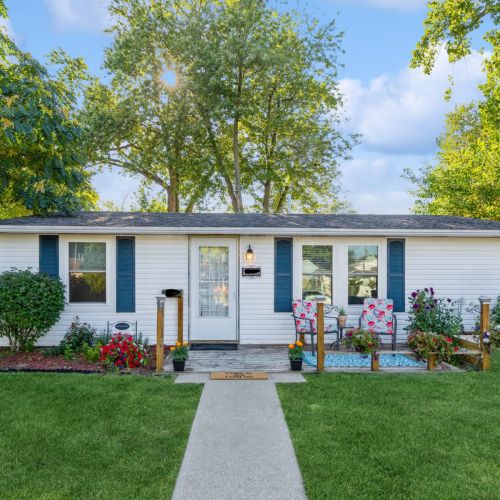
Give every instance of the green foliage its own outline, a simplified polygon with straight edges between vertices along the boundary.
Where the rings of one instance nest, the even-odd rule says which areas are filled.
[[[415,209],[417,213],[474,217],[500,220],[500,122],[500,33],[497,28],[500,18],[500,3],[494,0],[440,0],[428,2],[429,11],[424,24],[424,33],[413,54],[412,67],[422,67],[427,74],[432,71],[437,54],[443,43],[450,62],[456,62],[471,53],[471,37],[484,23],[492,24],[495,28],[485,31],[483,38],[492,48],[491,54],[484,58],[484,70],[486,74],[486,82],[479,86],[484,97],[480,102],[457,106],[447,117],[446,130],[439,140],[439,150],[435,162],[423,169],[420,176],[406,170],[406,175],[417,187],[413,194],[418,198]]]
[[[460,334],[463,329],[461,313],[461,303],[454,302],[451,298],[436,297],[433,287],[413,291],[408,298],[410,307],[408,315],[408,323],[406,327],[407,331],[411,333],[416,331],[427,332],[448,336],[456,336]]]
[[[64,291],[64,286],[59,278],[52,278],[42,273],[34,273],[30,270],[21,270],[13,269],[0,274],[0,335],[8,338],[10,348],[15,351],[29,351],[33,348],[38,338],[44,335],[58,320],[65,304]]]
[[[82,349],[84,356],[86,360],[93,363],[97,363],[99,361],[100,355],[100,348],[102,344],[99,343],[93,346],[90,346],[86,343],[84,343]]]
[[[75,353],[70,344],[64,344],[63,354],[65,359],[68,360],[74,360],[75,358]]]
[[[109,30],[115,39],[106,52],[105,66],[112,76],[109,86],[95,81],[87,93],[83,118],[86,124],[88,151],[96,165],[116,167],[141,177],[146,189],[154,185],[163,191],[166,200],[155,200],[154,208],[171,211],[187,211],[229,203],[234,212],[244,211],[243,194],[249,200],[248,209],[268,212],[284,211],[287,193],[292,195],[295,209],[307,211],[338,210],[347,208],[338,199],[338,162],[345,157],[355,138],[342,136],[337,128],[342,103],[336,80],[341,36],[333,22],[322,24],[293,13],[283,13],[270,7],[270,2],[260,0],[161,2],[140,2],[129,0],[114,0],[109,8],[115,22]],[[169,85],[163,76],[167,70],[176,73],[176,85]],[[142,199],[142,206],[152,207]]]
[[[91,208],[96,196],[90,186],[89,174],[84,167],[85,160],[80,151],[82,129],[74,115],[78,95],[77,89],[85,76],[86,67],[82,60],[69,58],[63,51],[53,52],[49,62],[60,70],[52,76],[47,69],[29,54],[20,50],[4,31],[0,31],[0,195],[6,202],[0,216],[9,216],[25,209],[30,212],[40,214],[55,211],[69,213],[80,208]],[[0,15],[6,15],[5,6],[1,6]]]

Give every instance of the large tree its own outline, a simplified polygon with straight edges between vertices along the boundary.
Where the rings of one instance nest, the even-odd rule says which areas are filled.
[[[417,203],[415,209],[418,213],[446,214],[495,219],[500,221],[500,34],[497,28],[500,18],[500,4],[494,0],[442,0],[429,2],[429,11],[424,24],[424,33],[413,54],[412,66],[421,66],[427,74],[432,71],[437,53],[444,47],[451,63],[456,62],[471,53],[471,37],[485,22],[492,27],[484,32],[483,38],[489,46],[485,52],[484,68],[487,81],[480,86],[483,96],[481,101],[458,106],[447,117],[446,130],[438,142],[439,150],[435,162],[429,165],[419,174],[408,172],[408,176],[416,185]]]
[[[80,153],[81,128],[74,116],[77,97],[77,89],[85,71],[83,60],[70,58],[60,50],[51,54],[50,63],[60,69],[53,75],[46,68],[29,54],[20,50],[6,32],[0,28],[0,196],[2,200],[1,216],[11,216],[32,213],[42,214],[53,211],[70,212],[83,207],[92,207],[96,197],[90,186],[89,175],[84,166],[84,159]],[[6,10],[2,2],[0,6],[0,15],[6,17]]]
[[[281,14],[262,0],[197,0],[153,2],[142,0],[114,0],[111,5],[114,41],[107,53],[105,66],[113,74],[110,85],[97,84],[87,100],[86,113],[96,164],[117,166],[124,171],[138,175],[167,192],[169,211],[189,210],[224,200],[236,213],[248,208],[270,212],[282,211],[287,194],[292,194],[296,208],[310,210],[337,208],[337,163],[345,158],[352,141],[341,136],[336,128],[341,101],[336,84],[336,68],[341,36],[332,23],[321,25],[314,21],[307,21],[295,14]],[[170,70],[176,73],[176,85],[168,85],[163,75]]]

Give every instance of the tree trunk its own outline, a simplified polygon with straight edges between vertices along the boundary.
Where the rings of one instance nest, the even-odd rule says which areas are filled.
[[[235,213],[243,212],[243,208],[241,190],[241,175],[240,168],[239,145],[239,115],[237,112],[233,121],[233,158],[234,180],[234,192],[236,204],[236,208]]]
[[[178,178],[177,173],[174,168],[169,168],[169,181],[170,179],[169,187],[167,190],[167,206],[168,212],[179,212],[178,193]]]
[[[269,213],[270,211],[270,207],[271,187],[271,181],[267,180],[264,184],[263,208],[263,213]]]

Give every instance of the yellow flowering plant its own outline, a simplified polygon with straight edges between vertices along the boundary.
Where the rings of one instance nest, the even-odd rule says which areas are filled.
[[[299,360],[303,359],[303,349],[302,351],[303,344],[301,341],[297,341],[294,343],[290,343],[288,346],[289,349],[288,354],[290,360]]]
[[[189,346],[188,342],[180,343],[182,342],[176,342],[176,345],[170,347],[170,358],[174,361],[186,361],[188,358],[188,346]]]

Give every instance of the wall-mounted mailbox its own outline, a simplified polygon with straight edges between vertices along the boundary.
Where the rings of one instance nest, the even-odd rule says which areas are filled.
[[[177,289],[166,289],[162,290],[162,294],[163,294],[167,297],[172,298],[181,297],[183,293],[183,290]]]
[[[261,267],[259,266],[246,266],[242,267],[242,276],[245,277],[260,277],[261,275]]]

